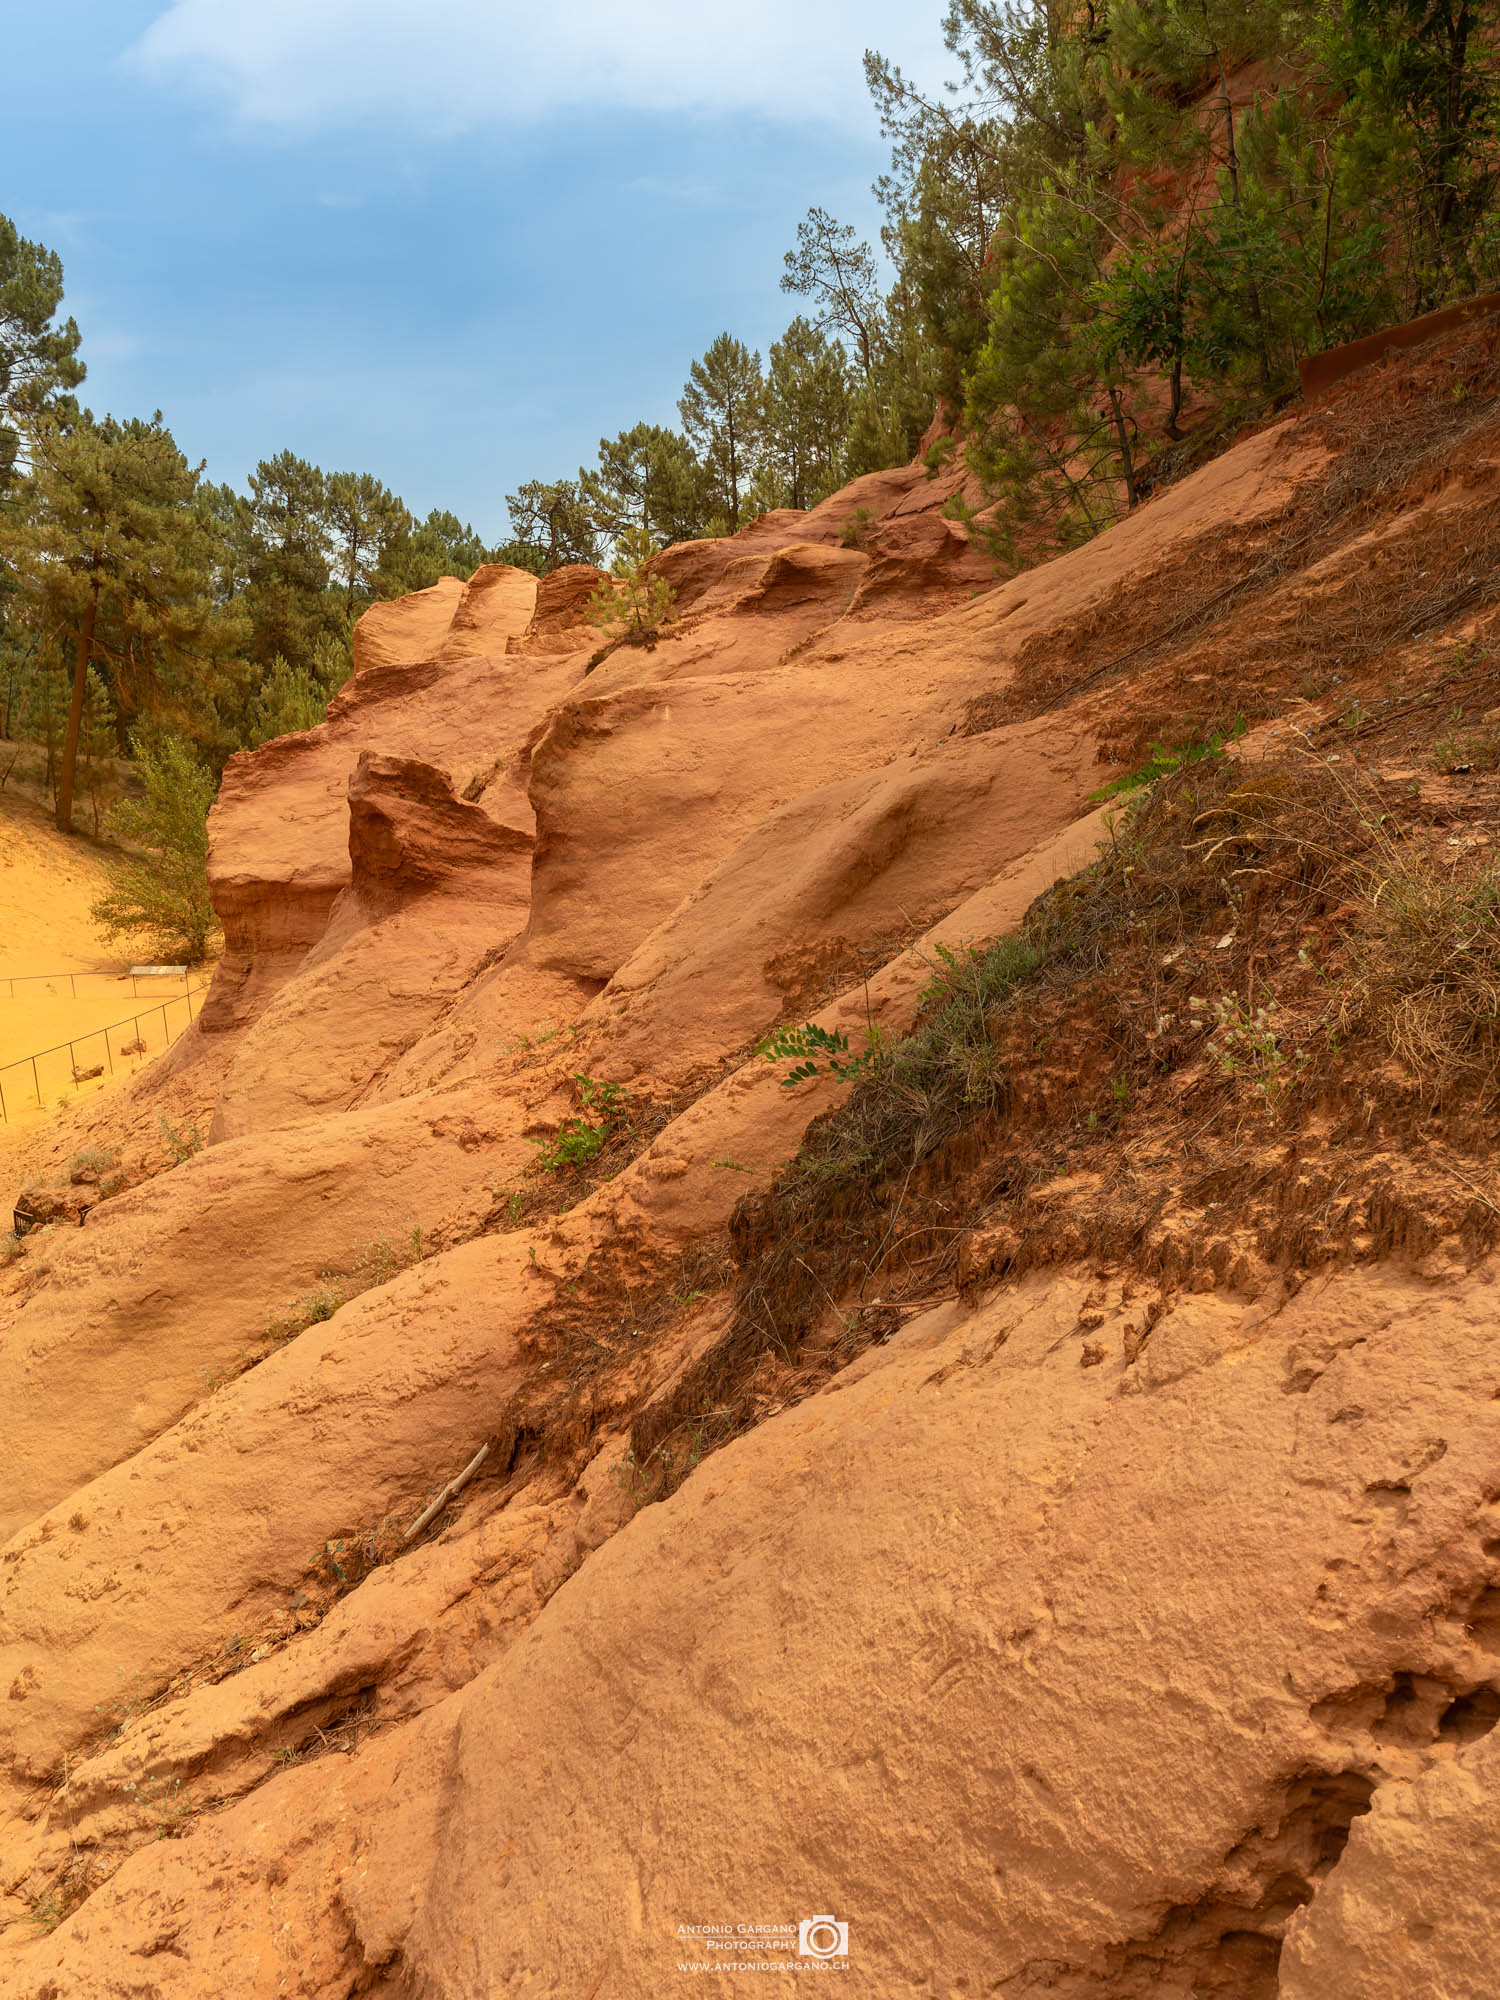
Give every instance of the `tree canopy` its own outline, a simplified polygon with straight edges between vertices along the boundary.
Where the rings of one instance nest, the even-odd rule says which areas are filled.
[[[691,365],[689,379],[679,403],[685,436],[698,461],[704,504],[711,516],[736,529],[740,524],[742,496],[759,453],[764,422],[765,387],[759,354],[751,352],[727,331],[715,340],[702,358]]]
[[[34,424],[47,414],[67,414],[73,407],[71,391],[81,385],[86,371],[76,352],[82,335],[72,317],[60,323],[57,318],[63,295],[63,270],[57,254],[20,236],[10,219],[0,214],[0,490],[11,479]]]

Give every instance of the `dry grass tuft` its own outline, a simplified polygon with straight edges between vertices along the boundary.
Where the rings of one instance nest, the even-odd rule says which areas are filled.
[[[868,1293],[963,1231],[934,1196],[939,1183],[991,1156],[990,1192],[1003,1201],[1023,1200],[1047,1150],[1068,1152],[1067,1130],[1094,1147],[1162,1085],[1174,1102],[1282,1144],[1321,1100],[1388,1091],[1393,1114],[1416,1094],[1487,1115],[1500,1103],[1500,866],[1459,855],[1422,817],[1418,799],[1357,769],[1305,754],[1254,769],[1223,756],[1167,776],[1122,809],[1096,862],[1038,899],[1016,937],[943,958],[913,1036],[885,1050],[844,1104],[810,1128],[802,1151],[767,1190],[742,1203],[730,1232],[743,1274],[734,1319],[743,1344],[790,1359],[810,1327]]]
[[[1467,854],[1446,867],[1414,843],[1380,836],[1376,863],[1366,868],[1356,923],[1356,966],[1342,997],[1340,1024],[1348,1032],[1372,1028],[1407,1072],[1435,1092],[1463,1083],[1487,1105],[1500,1085],[1500,863]]]

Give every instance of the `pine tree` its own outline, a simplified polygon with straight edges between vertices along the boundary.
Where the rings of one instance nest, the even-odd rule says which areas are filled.
[[[104,815],[120,791],[116,765],[115,720],[105,685],[97,670],[91,667],[88,674],[78,742],[77,785],[89,803],[94,835],[99,836]]]
[[[11,220],[0,214],[0,488],[10,479],[18,460],[25,457],[24,444],[37,423],[49,414],[66,418],[76,410],[70,392],[81,384],[86,370],[76,355],[81,335],[72,317],[58,325],[56,317],[64,292],[61,259],[41,245],[21,238]]]
[[[840,224],[823,209],[814,206],[797,229],[797,248],[785,254],[781,289],[816,301],[818,325],[837,328],[848,335],[866,377],[872,373],[885,338],[884,313],[873,253],[868,245],[858,239],[852,225]]]
[[[322,513],[332,551],[333,565],[343,592],[345,618],[354,618],[357,595],[367,602],[378,594],[377,579],[384,552],[396,541],[408,539],[414,524],[401,501],[370,474],[336,473],[325,477]]]
[[[654,646],[673,605],[674,594],[666,578],[649,570],[651,561],[660,551],[644,528],[626,527],[619,536],[612,571],[617,583],[602,582],[589,597],[586,616],[612,639],[633,645]]]
[[[444,577],[457,577],[467,581],[482,564],[504,559],[485,542],[472,526],[448,511],[434,509],[420,525],[407,519],[405,530],[394,532],[381,546],[378,569],[372,582],[376,596],[387,599],[431,587]]]
[[[986,300],[993,281],[989,252],[1009,188],[1000,120],[954,104],[947,96],[926,99],[895,66],[873,51],[865,56],[866,80],[885,135],[893,141],[892,169],[875,186],[888,219],[881,235],[907,289],[923,334],[937,351],[942,392],[954,403],[962,401],[962,380],[984,340]]]
[[[1356,185],[1371,209],[1388,204],[1390,181],[1399,180],[1401,205],[1409,218],[1408,259],[1415,305],[1424,309],[1452,296],[1492,287],[1500,278],[1500,233],[1494,214],[1500,187],[1500,60],[1492,11],[1479,0],[1348,0],[1325,15],[1320,52],[1326,84],[1344,97],[1344,186]]]
[[[706,502],[709,510],[734,529],[740,525],[742,492],[754,476],[763,427],[765,386],[759,357],[726,331],[714,341],[703,357],[691,365],[690,378],[678,403],[685,434],[703,470]]]
[[[579,483],[569,480],[526,481],[504,499],[515,539],[508,558],[541,574],[569,564],[597,564],[599,554],[598,533]]]
[[[54,634],[43,632],[25,659],[19,690],[17,735],[41,746],[44,756],[43,783],[55,806],[61,752],[69,704],[69,678],[67,665]]]
[[[214,550],[205,515],[193,504],[197,475],[185,461],[158,415],[152,422],[81,419],[66,429],[43,425],[36,434],[33,468],[19,505],[0,518],[0,553],[8,557],[21,585],[28,619],[71,651],[70,698],[59,763],[56,818],[60,831],[71,831],[79,743],[90,667],[100,666],[117,716],[169,716],[181,726],[213,737],[220,730],[215,701],[234,692],[242,622],[213,601]]]
[[[910,462],[931,419],[941,392],[941,354],[922,329],[913,287],[900,276],[885,302],[882,342],[869,373],[854,382],[851,392],[851,420],[845,452],[844,476],[849,479],[868,472]]]
[[[664,427],[641,423],[611,439],[600,439],[598,471],[580,470],[578,488],[597,533],[614,544],[632,526],[663,543],[694,539],[703,526],[702,474],[685,439]]]
[[[851,413],[849,367],[845,350],[800,316],[769,349],[762,441],[765,470],[771,474],[770,483],[757,486],[757,497],[765,496],[766,504],[808,509],[843,483],[845,442]]]
[[[323,721],[330,693],[306,668],[295,668],[279,656],[268,671],[252,704],[252,716],[246,747],[254,747],[281,736],[313,728]]]
[[[343,606],[331,589],[331,554],[326,477],[318,467],[286,450],[260,463],[249,477],[251,518],[245,605],[252,622],[251,656],[266,668],[278,655],[302,666],[308,662],[320,636],[343,615]]]

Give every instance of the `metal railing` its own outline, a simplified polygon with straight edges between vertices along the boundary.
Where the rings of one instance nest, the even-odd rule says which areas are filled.
[[[193,1000],[209,986],[206,979],[184,993],[134,1015],[77,1036],[0,1067],[0,1121],[10,1122],[13,1108],[19,1114],[22,1099],[34,1095],[36,1106],[44,1107],[50,1094],[61,1095],[106,1073],[115,1074],[117,1062],[136,1061],[164,1052],[194,1020]],[[20,1072],[19,1086],[13,1072]],[[173,1010],[184,1010],[179,1018]]]
[[[103,981],[116,985],[127,979],[131,980],[133,997],[138,995],[140,978],[147,977],[157,979],[174,977],[187,981],[191,972],[167,974],[157,972],[147,975],[126,966],[115,970],[101,971],[77,971],[15,976],[0,975],[0,982],[6,989],[8,997],[14,998],[17,987],[38,984],[57,986],[66,980],[72,997],[79,997],[79,981]]]

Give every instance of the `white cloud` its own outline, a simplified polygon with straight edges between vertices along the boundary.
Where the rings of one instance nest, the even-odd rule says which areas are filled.
[[[82,351],[86,361],[116,363],[133,361],[151,350],[151,343],[146,337],[122,331],[112,332],[95,327],[90,329],[85,338]]]
[[[938,32],[941,0],[762,0],[748,9],[703,0],[402,0],[173,0],[126,55],[128,66],[154,82],[209,92],[227,103],[240,124],[299,135],[335,127],[382,125],[430,135],[527,124],[568,108],[618,106],[650,111],[743,111],[871,129],[860,64],[865,45],[875,45],[929,81],[946,72]]]

